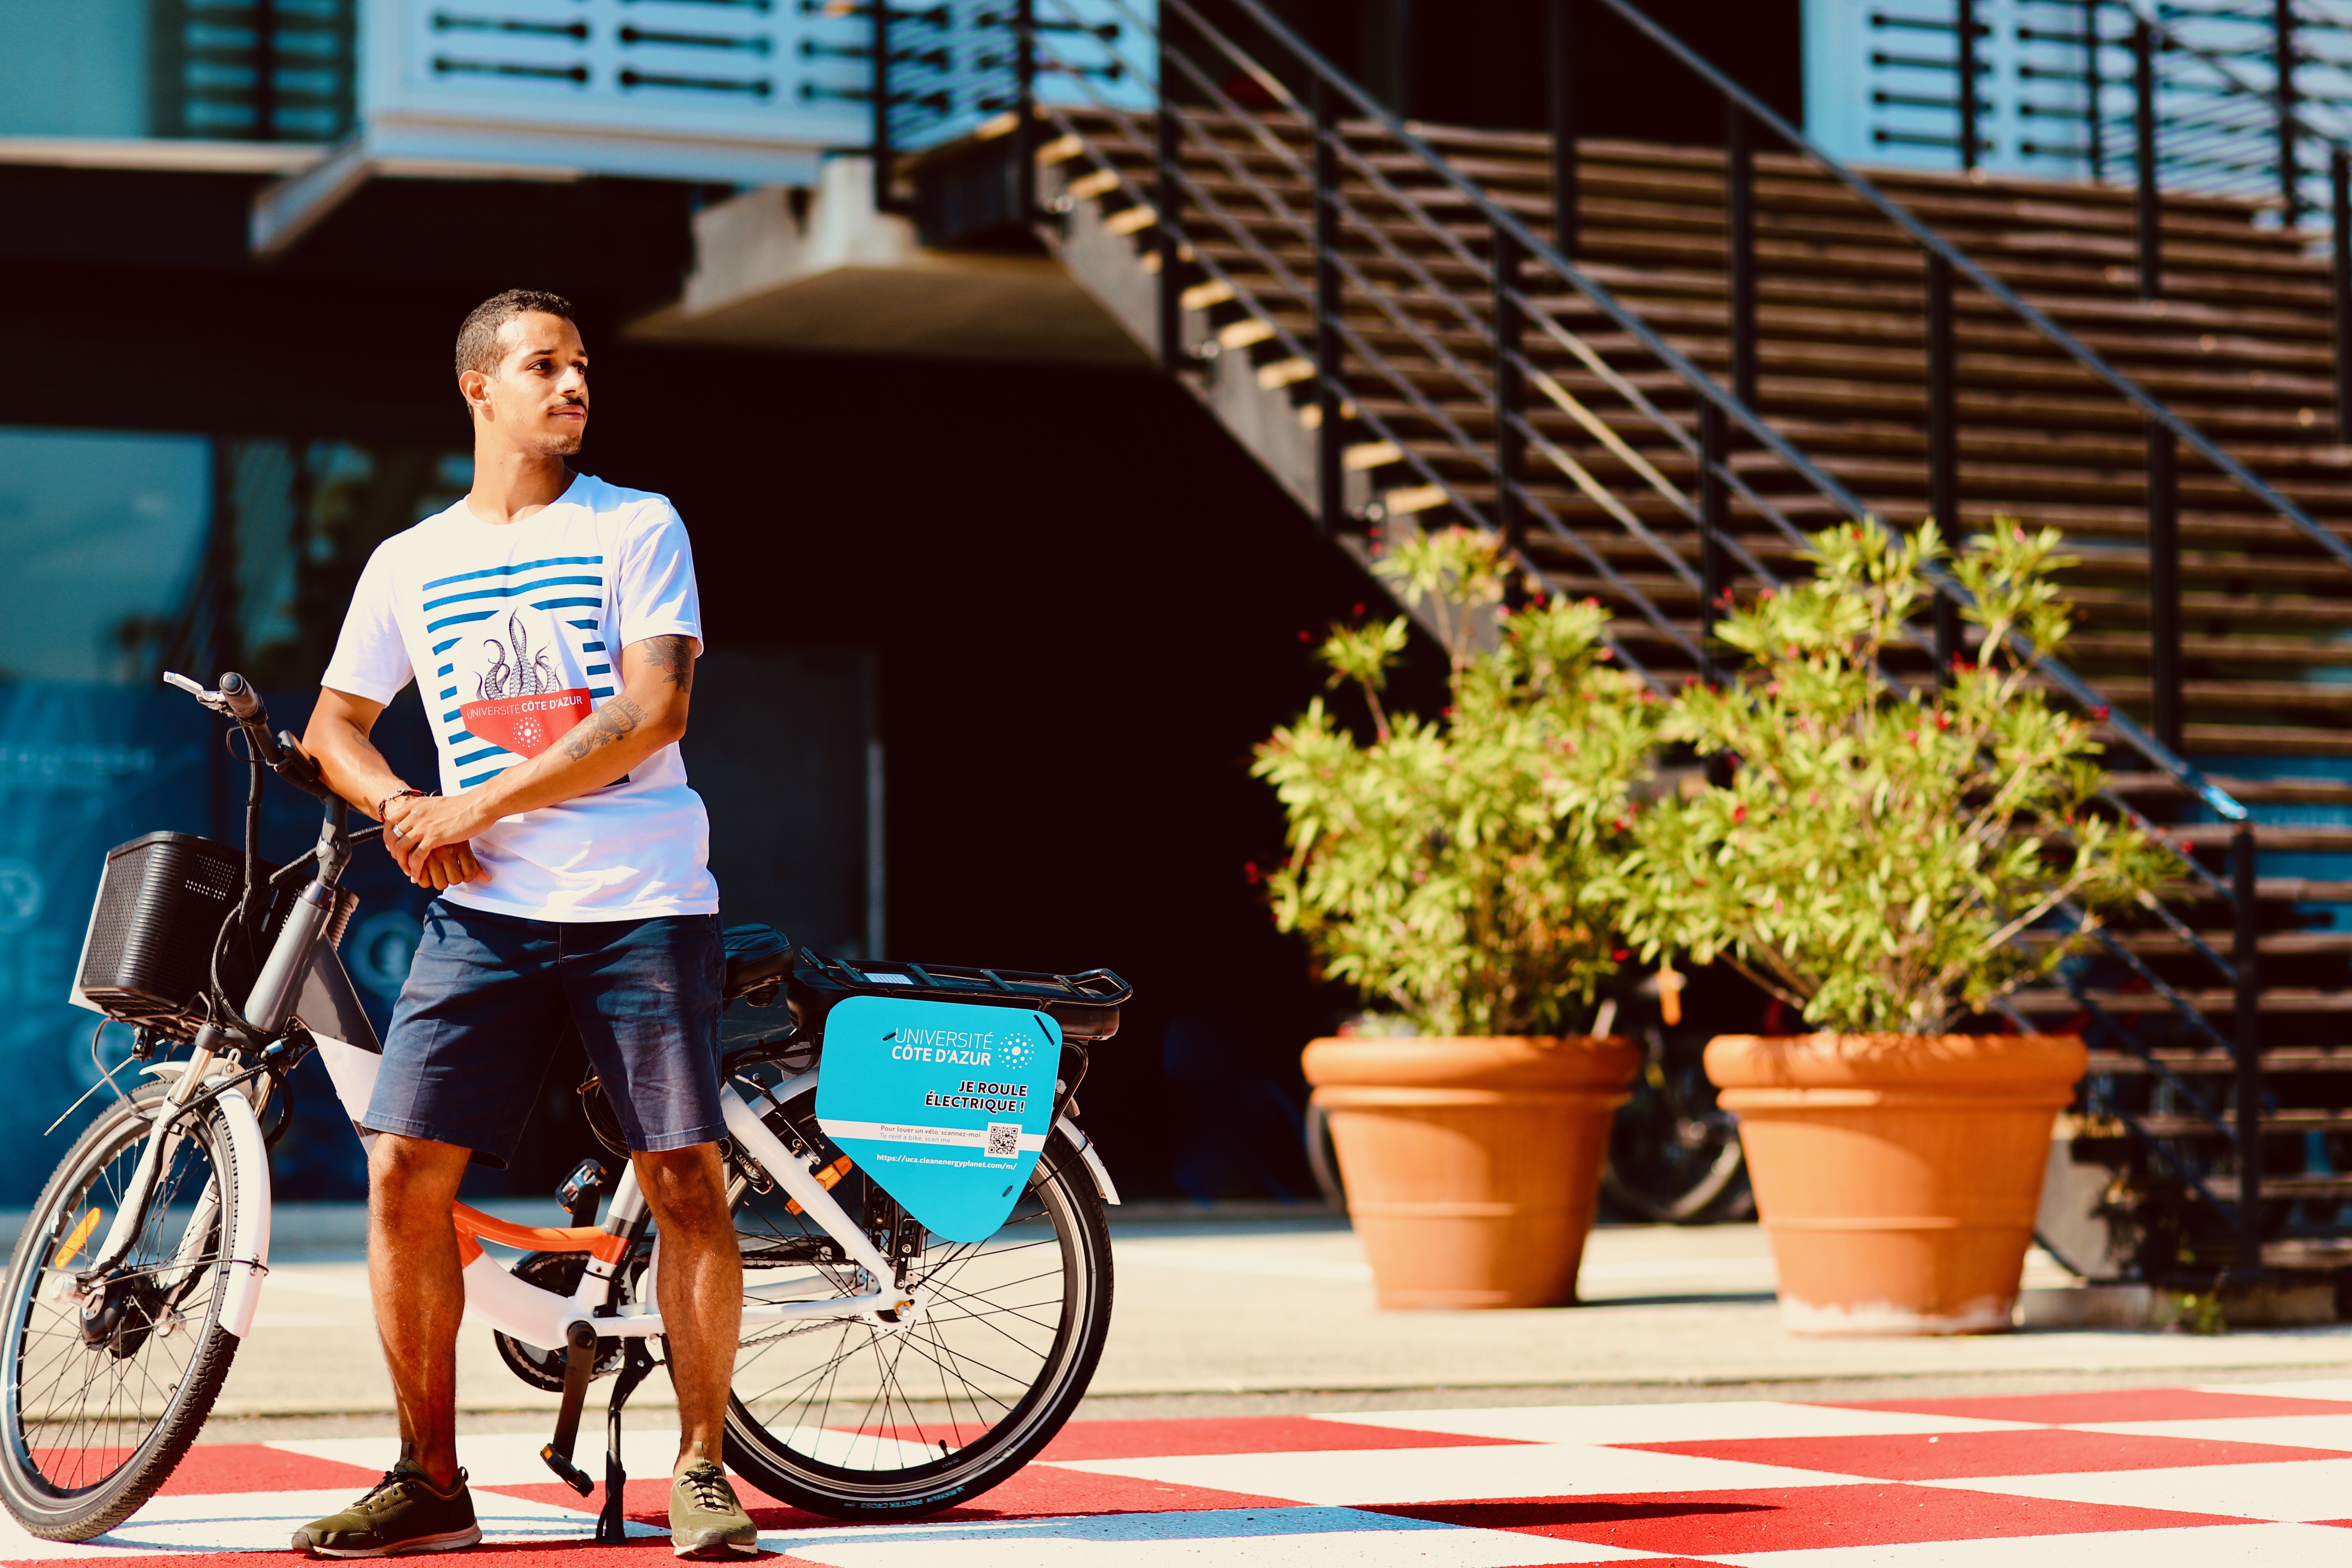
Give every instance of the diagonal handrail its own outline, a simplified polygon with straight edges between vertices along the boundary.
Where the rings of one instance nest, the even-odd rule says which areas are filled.
[[[1940,258],[1957,272],[2121,395],[2147,417],[2321,547],[2337,563],[2352,570],[2352,549],[2128,376],[2009,288],[1968,255],[1872,183],[1803,135],[1776,111],[1645,16],[1627,0],[1593,0],[1610,9],[1791,147],[1842,183],[1931,255]],[[1234,0],[1253,13],[1261,9],[1256,0]]]
[[[1537,499],[1527,497],[1551,531],[1582,557],[1610,586],[1636,606],[1658,631],[1696,659],[1701,652],[1637,586],[1626,581],[1580,536],[1567,527]],[[1383,374],[1425,417],[1436,422],[1465,448],[1472,446],[1445,414],[1428,399],[1352,329],[1341,323],[1339,329],[1353,351]],[[1191,177],[1179,169],[1174,174],[1190,197],[1216,216],[1294,296],[1302,293],[1304,285],[1277,257],[1248,238],[1245,228]],[[1412,452],[1385,423],[1360,411],[1360,416],[1406,456],[1427,481],[1440,488],[1455,510],[1485,525],[1484,515],[1439,472]],[[1305,349],[1282,323],[1253,312],[1296,356],[1306,358]],[[1232,275],[1202,255],[1196,261],[1241,299],[1249,293]],[[1098,165],[1118,181],[1123,193],[1141,205],[1149,203],[1123,172],[1098,159]],[[1612,637],[1610,644],[1620,658],[1655,687],[1659,682]],[[1139,152],[1148,151],[1118,110],[1104,105]],[[1047,106],[1046,112],[1064,133],[1076,135],[1075,126],[1060,110]],[[1540,574],[1538,564],[1525,559],[1521,564]]]
[[[1233,4],[1328,86],[1348,99],[1497,228],[1507,231],[1530,258],[1570,283],[1637,343],[1804,481],[1856,521],[1870,515],[1859,500],[1741,401],[1652,330],[1607,289],[1457,170],[1391,110],[1373,99],[1257,0],[1231,0]],[[2262,481],[1966,257],[1908,212],[1811,143],[1775,112],[1621,0],[1598,0],[1622,14],[1727,96],[1857,189],[1921,244],[2092,363],[2201,454],[2208,453],[2262,494],[2275,495]],[[2188,788],[2226,822],[2246,821],[2245,808],[2127,716],[2115,711],[2088,683],[2053,658],[2039,663],[2047,677],[2085,710],[2109,709],[2108,723],[2133,749]],[[2274,500],[2350,566],[2352,552],[2281,497]],[[1295,112],[1303,112],[1294,94],[1270,72],[1252,65],[1258,84]],[[1210,30],[1187,0],[1162,0],[1163,6],[1206,31]],[[1969,596],[1948,573],[1931,571],[1939,589],[1964,604]]]
[[[1210,148],[1210,155],[1233,182],[1265,208],[1265,219],[1240,219],[1163,148],[1147,147],[1136,132],[1133,117],[1097,101],[1137,154],[1150,158],[1164,183],[1162,187],[1180,208],[1194,203],[1244,249],[1251,262],[1275,280],[1280,293],[1307,304],[1320,327],[1328,328],[1360,361],[1402,391],[1410,404],[1444,433],[1454,447],[1494,473],[1500,496],[1515,496],[1556,535],[1583,556],[1657,625],[1664,621],[1645,597],[1617,575],[1579,534],[1566,527],[1499,458],[1490,458],[1444,411],[1437,408],[1341,315],[1330,313],[1311,283],[1257,238],[1251,223],[1264,226],[1266,219],[1305,240],[1320,259],[1328,258],[1336,269],[1342,268],[1360,292],[1378,298],[1384,315],[1464,384],[1491,393],[1498,389],[1391,306],[1392,302],[1300,218],[1296,208],[1203,130],[1203,121],[1169,99],[1163,83],[1160,114]],[[1234,2],[1360,109],[1488,219],[1498,237],[1506,234],[1524,247],[1528,259],[1548,267],[1570,283],[1721,413],[1746,428],[1797,474],[1857,520],[1866,514],[1853,497],[1768,426],[1745,404],[1674,351],[1600,286],[1442,159],[1404,125],[1325,62],[1254,0]],[[1296,332],[1258,300],[1255,285],[1244,283],[1189,239],[1178,213],[1160,213],[1134,180],[1085,134],[1066,112],[1043,105],[1046,116],[1132,202],[1166,227],[1171,240],[1210,277],[1297,360],[1313,365],[1318,386],[1329,382],[1333,373],[1319,357],[1311,360]],[[2054,658],[2037,660],[2043,675],[2087,710],[2098,710],[2141,753],[2194,790],[2226,821],[2244,824],[2246,809],[2188,763],[2122,716],[2111,714],[2092,688]],[[1285,87],[1200,19],[1187,0],[1161,0],[1164,7],[1185,16],[1259,79],[1271,94],[1345,153],[1345,139],[1319,108],[1309,116]],[[1498,368],[1514,361],[1523,372],[1541,373],[1522,344],[1505,341],[1499,324],[1493,329],[1423,268],[1410,268],[1434,298],[1463,317],[1473,333],[1497,350]],[[1475,506],[1419,452],[1395,438],[1395,431],[1360,404],[1355,416],[1384,439],[1466,518],[1491,528],[1481,508]],[[1213,81],[1199,83],[1237,125],[1244,127],[1294,175],[1311,179],[1320,194],[1326,186],[1320,174],[1312,174],[1259,117],[1242,113]],[[2107,937],[2105,944],[2172,1007],[2189,1028],[2220,1044],[2223,1038],[2191,1000],[2153,974],[2137,957]],[[1497,296],[1514,301],[1528,319],[1538,320],[1563,343],[1585,350],[1578,359],[1590,364],[1590,347],[1558,325],[1524,288],[1512,286],[1497,277]],[[1437,232],[1442,244],[1475,268],[1475,260],[1446,226],[1432,225],[1422,205],[1399,195],[1398,206]],[[1541,450],[1549,445],[1521,410],[1494,396],[1500,422],[1514,425]],[[2237,966],[2225,965],[2194,932],[2188,932],[2191,946],[2226,974],[2239,981],[2242,1009],[2249,979]],[[2233,1139],[2259,1136],[2258,1123],[2247,1122],[2242,1106],[2235,1128],[2200,1104],[2206,1119]],[[1161,69],[1171,64],[1197,78],[1200,73],[1162,38]],[[1325,196],[1353,226],[1365,226],[1351,205],[1335,191]],[[2238,840],[2242,877],[2251,878],[2250,837],[2242,826]],[[2235,896],[2242,945],[2251,914],[2251,897]],[[2113,1024],[2070,974],[2066,984],[2111,1027]],[[1969,595],[1940,569],[1937,586],[1964,603]],[[2237,1209],[2242,1230],[2252,1225],[2252,1205],[2242,1193]],[[1732,478],[1727,458],[1702,470]],[[1385,193],[1395,188],[1373,169],[1375,181]],[[2244,1059],[2250,1035],[2231,1047]],[[1643,477],[1671,493],[1654,470]],[[1345,398],[1347,387],[1336,384],[1328,389]],[[1672,639],[1689,648],[1688,640],[1675,634]],[[2191,1177],[2201,1196],[2213,1196]],[[1619,507],[1610,510],[1622,521],[1626,516]],[[1654,407],[1643,399],[1643,412],[1651,414]],[[2138,815],[2125,805],[2121,808],[2137,820]],[[1960,269],[1965,275],[1975,271],[1972,264]],[[1521,550],[1517,558],[1533,567]],[[1111,0],[1124,11],[1123,0]]]
[[[1382,357],[1371,353],[1372,366],[1405,392],[1409,401],[1452,437],[1457,448],[1470,452],[1495,474],[1498,484],[1517,492],[1556,535],[1560,537],[1600,571],[1604,581],[1625,595],[1649,620],[1690,652],[1691,646],[1667,625],[1650,601],[1602,563],[1581,539],[1570,531],[1520,482],[1505,475],[1486,453],[1473,447],[1450,419],[1435,414],[1417,391],[1400,380]],[[1696,453],[1696,445],[1679,423],[1668,419],[1577,337],[1559,325],[1537,300],[1514,289],[1513,296],[1529,317],[1578,355],[1580,363],[1624,395],[1689,452]],[[1311,181],[1309,169],[1257,117],[1244,115],[1216,83],[1178,49],[1164,47],[1163,60],[1174,63],[1296,177]],[[1192,130],[1233,178],[1260,202],[1269,216],[1286,224],[1312,246],[1313,235],[1274,191],[1254,177],[1211,138],[1200,135],[1202,128],[1189,112],[1170,104],[1166,110]],[[1342,146],[1345,154],[1381,192],[1465,266],[1476,267],[1476,260],[1450,228],[1435,221],[1408,193],[1394,185],[1377,166]],[[1571,467],[1520,410],[1505,410],[1503,416],[1522,430],[1536,448],[1552,458],[1636,537],[1663,554],[1664,547],[1621,506],[1608,506],[1606,494],[1580,466]],[[1304,119],[1305,112],[1285,85],[1181,0],[1169,0],[1212,44]],[[1728,463],[1718,462],[1714,470],[1794,544],[1804,541],[1784,516],[1756,492]],[[1409,272],[1426,290],[1450,306],[1475,334],[1495,341],[1487,322],[1416,262]],[[2097,699],[2097,694],[2054,659],[2044,658],[2042,667],[2081,706],[2130,731],[2129,721],[2117,721]],[[1490,389],[1486,382],[1441,348],[1432,354],[1483,397]],[[1769,584],[1779,580],[1731,536],[1722,540],[1742,564]],[[1308,304],[1305,282],[1276,263],[1272,268],[1294,300]],[[2145,830],[2154,828],[2144,816],[2109,790],[2100,798]],[[1366,225],[1342,195],[1337,204],[1354,223],[1381,244],[1385,255],[1394,251],[1377,226]],[[1336,258],[1358,289],[1387,304],[1384,295],[1343,258]],[[1532,383],[1541,390],[1551,378],[1520,349],[1514,356]],[[2191,856],[2158,834],[2155,837],[2180,858],[2191,872],[2211,883],[2211,875]],[[2206,796],[2226,821],[2242,818],[2243,811],[2216,791]],[[1482,513],[1465,506],[1449,484],[1435,486],[1467,516],[1484,521]],[[1249,300],[1249,292],[1220,273],[1220,279],[1235,300]],[[1110,0],[1114,6],[1148,32],[1148,26],[1121,0]],[[1244,307],[1272,331],[1279,327],[1253,303]],[[1279,333],[1293,354],[1304,358],[1303,348],[1286,332]],[[1342,321],[1340,334],[1361,352],[1361,342]],[[1178,184],[1197,191],[1195,183],[1180,169],[1174,172]],[[1375,432],[1404,451],[1383,421]],[[1676,555],[1672,562],[1686,584],[1693,576]],[[1429,479],[1433,471],[1415,454],[1412,465]],[[1237,229],[1244,245],[1262,257],[1264,252]],[[1121,120],[1130,144],[1142,151],[1139,142]],[[1412,335],[1428,348],[1426,336],[1407,327]],[[1145,198],[1129,185],[1128,195],[1140,204]],[[1129,183],[1112,170],[1124,186]],[[1346,387],[1334,388],[1344,397]]]

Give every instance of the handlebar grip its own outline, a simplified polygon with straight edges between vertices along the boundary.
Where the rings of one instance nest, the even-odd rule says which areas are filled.
[[[241,721],[254,719],[262,713],[262,704],[257,690],[239,674],[233,671],[222,675],[217,689],[231,715]]]
[[[282,772],[288,758],[278,739],[270,733],[267,710],[257,689],[237,672],[224,673],[218,689],[225,707],[247,734],[255,754],[265,765]]]

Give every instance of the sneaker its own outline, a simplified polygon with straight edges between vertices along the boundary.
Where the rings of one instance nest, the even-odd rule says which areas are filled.
[[[753,1554],[759,1551],[756,1527],[745,1512],[719,1465],[706,1461],[695,1465],[673,1480],[669,1514],[675,1555],[686,1557],[707,1552]]]
[[[313,1556],[339,1558],[379,1557],[410,1552],[448,1551],[473,1545],[482,1540],[462,1469],[453,1489],[446,1493],[435,1489],[422,1470],[404,1456],[376,1487],[344,1511],[311,1522],[294,1532],[291,1548]]]

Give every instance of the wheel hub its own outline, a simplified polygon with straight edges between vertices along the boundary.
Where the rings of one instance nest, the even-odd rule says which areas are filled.
[[[152,1333],[172,1315],[163,1303],[162,1288],[151,1278],[143,1277],[131,1280],[111,1280],[100,1287],[95,1300],[86,1304],[79,1315],[81,1334],[86,1345],[92,1350],[105,1348],[115,1360],[125,1360],[137,1353]]]

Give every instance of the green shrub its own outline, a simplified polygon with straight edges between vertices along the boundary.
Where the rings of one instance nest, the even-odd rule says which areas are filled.
[[[1723,957],[1817,1026],[1852,1032],[1933,1032],[2053,969],[2107,912],[2166,887],[2170,863],[2143,833],[2102,816],[2090,805],[2104,784],[2091,721],[2057,710],[2032,681],[2032,663],[2063,641],[2069,616],[2054,583],[2058,535],[2002,521],[1951,557],[1931,525],[1905,539],[1874,523],[1838,526],[1812,536],[1813,579],[1760,596],[1721,623],[1722,639],[1748,658],[1749,670],[1720,689],[1690,686],[1674,701],[1664,736],[1736,759],[1727,787],[1698,786],[1641,815],[1633,852],[1586,889],[1595,910],[1613,912],[1646,960],[1685,952],[1700,964]],[[1881,654],[1899,645],[1933,593],[1922,566],[1944,559],[1975,600],[1963,615],[1984,631],[1982,663],[1958,662],[1942,689],[1894,690],[1881,675]],[[2082,913],[2070,935],[2035,930],[2064,905]]]
[[[1334,631],[1320,651],[1335,686],[1354,682],[1365,700],[1374,739],[1365,745],[1318,700],[1256,749],[1253,773],[1272,782],[1287,813],[1288,861],[1267,878],[1278,925],[1307,935],[1327,975],[1351,983],[1370,1004],[1399,1012],[1424,1035],[1558,1034],[1617,964],[1609,910],[1579,895],[1631,847],[1631,785],[1645,770],[1664,707],[1637,678],[1610,666],[1601,606],[1554,600],[1508,614],[1503,607],[1505,573],[1486,538],[1458,529],[1401,544],[1375,570],[1436,622],[1451,658],[1451,707],[1436,721],[1382,709],[1387,672],[1407,643],[1405,617]]]

